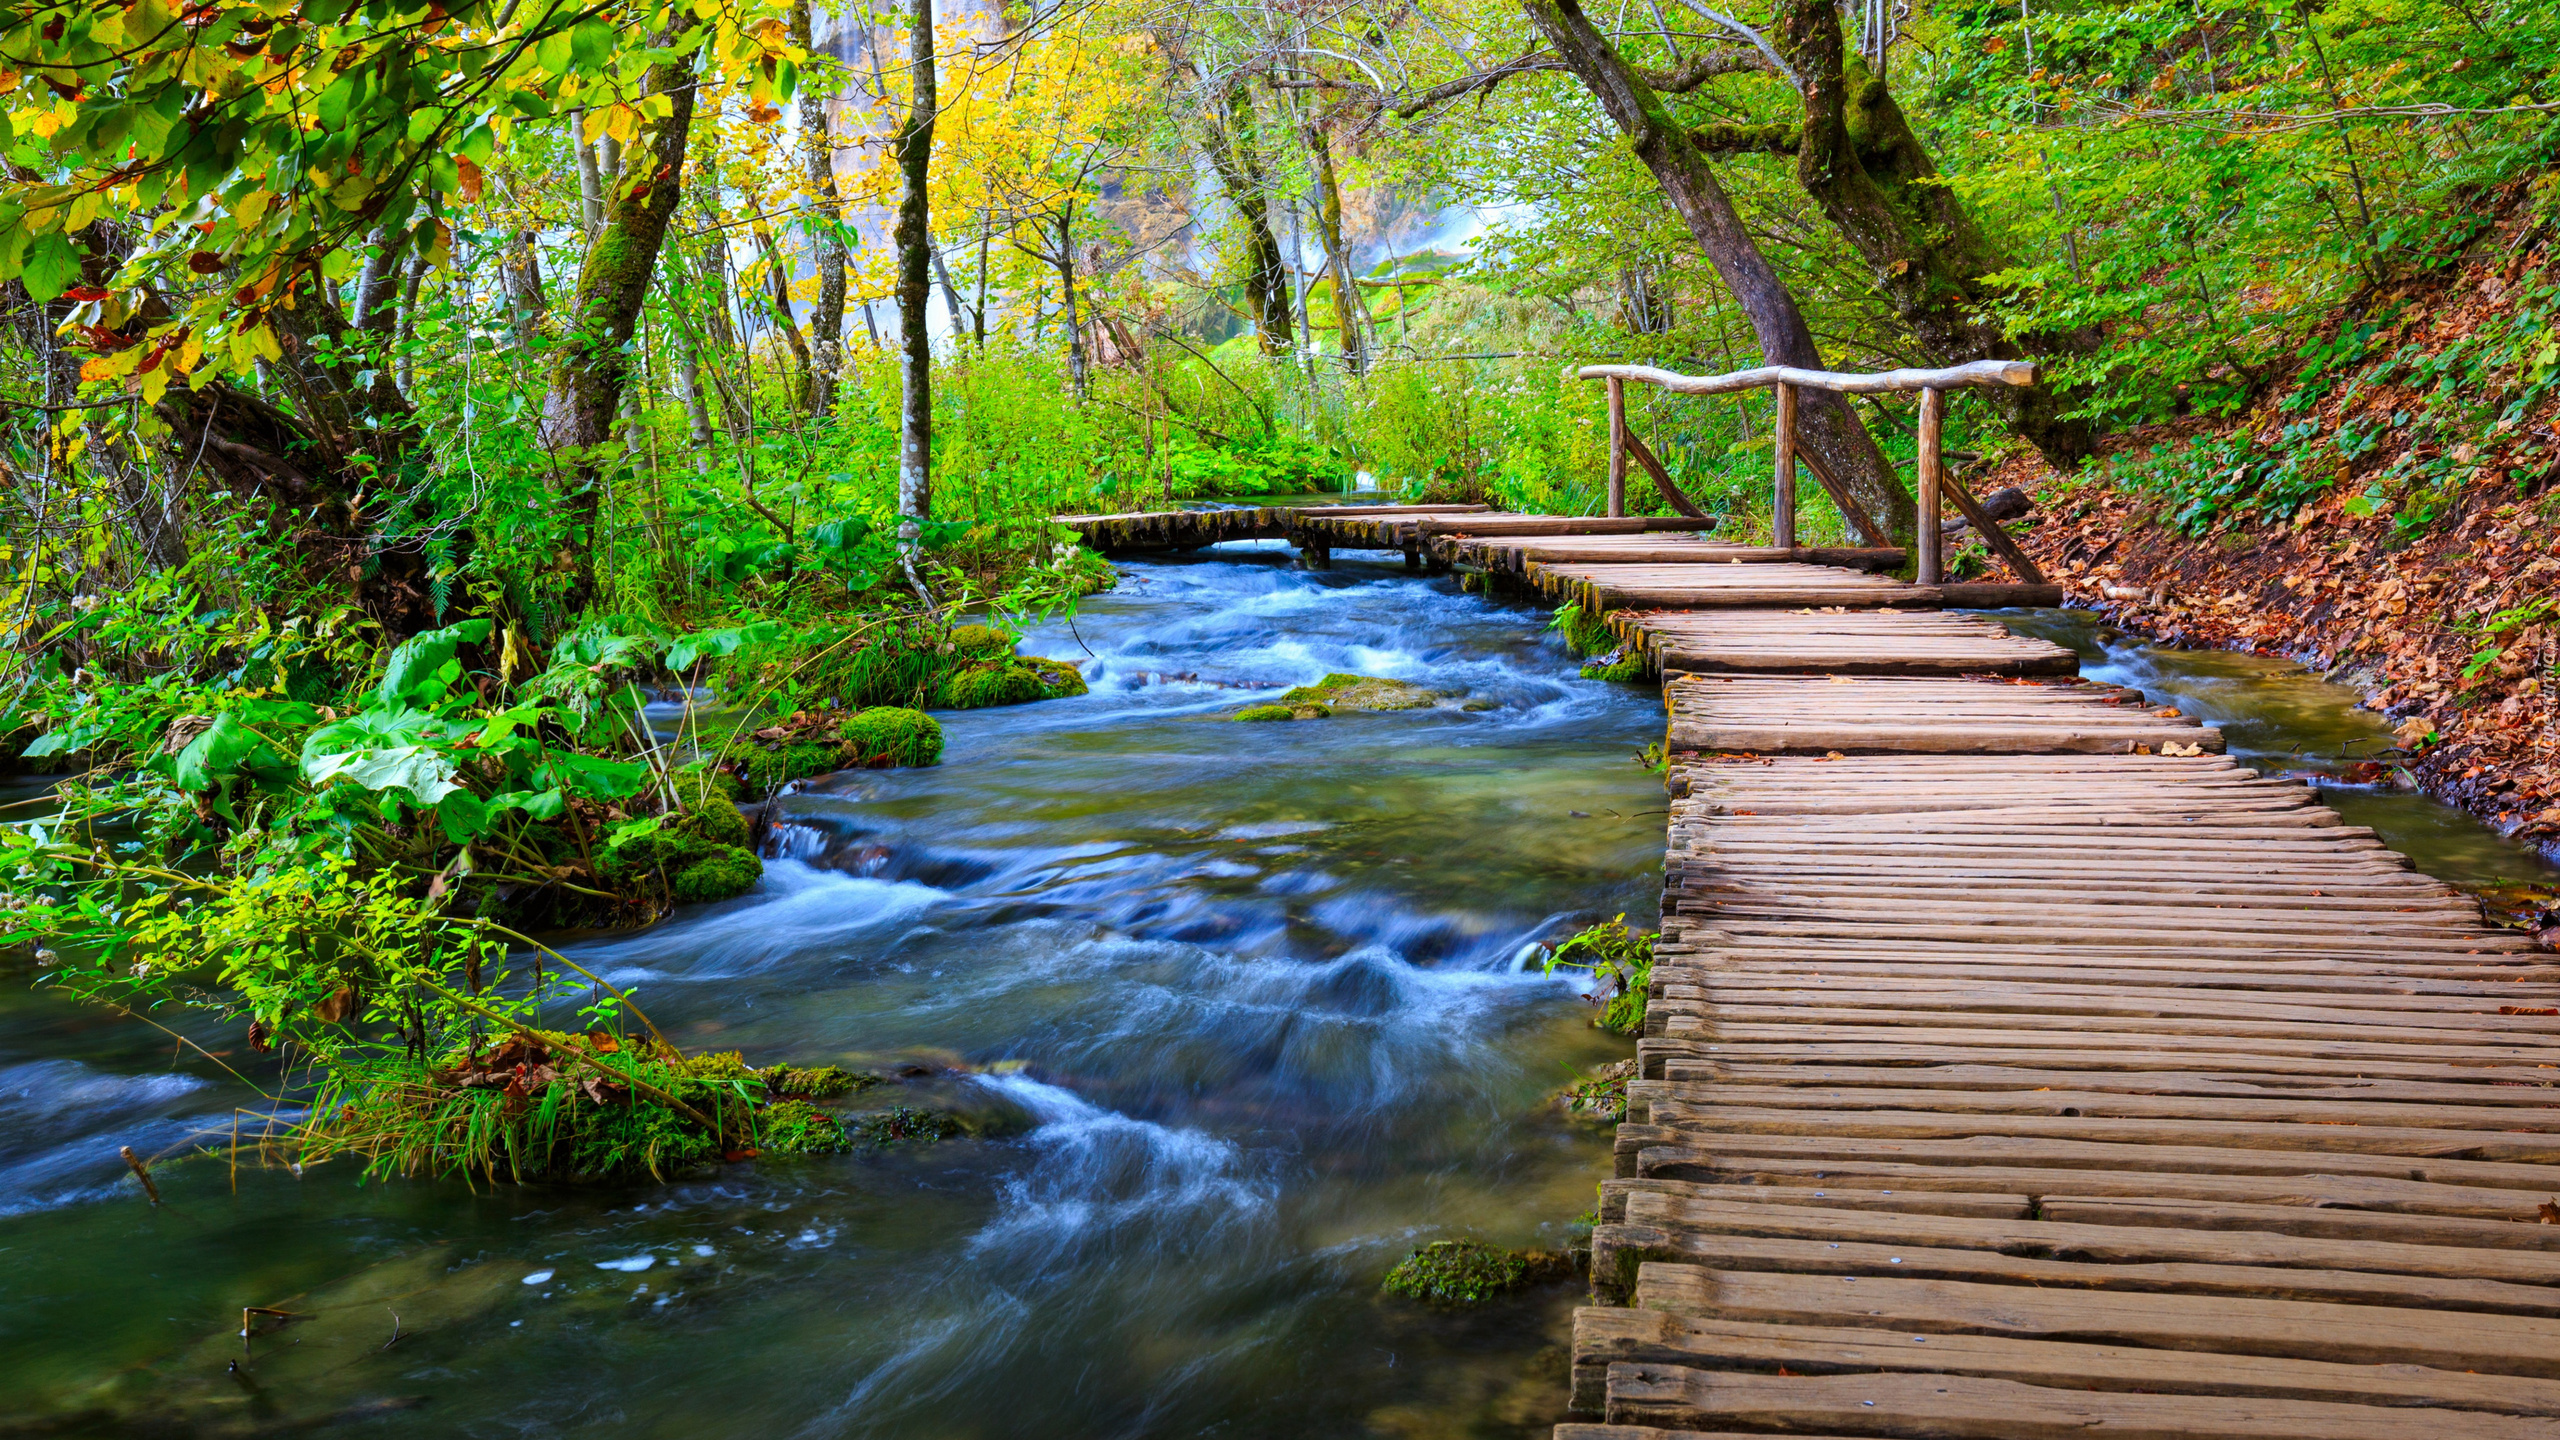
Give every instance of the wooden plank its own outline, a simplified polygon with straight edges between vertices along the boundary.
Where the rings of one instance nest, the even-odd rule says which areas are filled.
[[[2193,1353],[1968,1334],[1922,1334],[1854,1327],[1772,1325],[1621,1308],[1585,1307],[1574,1315],[1574,1409],[1597,1413],[1606,1403],[1606,1371],[1612,1364],[1803,1375],[1905,1373],[1967,1376],[2078,1390],[2261,1397],[2361,1405],[2430,1406],[2513,1415],[2560,1416],[2560,1383],[2516,1376],[2481,1376],[2425,1367],[2355,1365],[2222,1354],[2202,1363]]]
[[[1907,1333],[1965,1333],[2369,1365],[2416,1365],[2560,1380],[2560,1321],[2534,1317],[2241,1297],[2095,1290],[2055,1291],[2029,1285],[1717,1270],[1651,1261],[1639,1273],[1639,1303],[1646,1308],[1738,1321],[1903,1330]]]
[[[2052,1388],[1998,1379],[1918,1374],[1779,1376],[1615,1364],[1606,1380],[1612,1421],[1681,1426],[1684,1436],[1707,1426],[1929,1437],[1933,1440],[2079,1440],[2096,1433],[2117,1440],[2500,1440],[2549,1439],[2546,1420],[2441,1408],[2345,1404],[2252,1397],[2163,1395]]]
[[[2031,1219],[1877,1213],[1845,1208],[1761,1204],[1657,1190],[1630,1194],[1619,1227],[1702,1236],[1708,1243],[1741,1236],[1843,1244],[1840,1261],[1852,1273],[1869,1273],[1854,1246],[1885,1247],[1910,1263],[1909,1249],[1939,1249],[1955,1255],[1986,1251],[1994,1259],[2034,1258],[2096,1267],[2183,1264],[2345,1272],[2369,1271],[2446,1280],[2498,1282],[2473,1308],[2525,1307],[2515,1313],[2560,1314],[2560,1254],[2463,1246],[2350,1241],[2243,1230],[2212,1230]],[[2271,1292],[2289,1283],[2276,1278],[2265,1283]],[[1906,1273],[1906,1266],[1874,1273]]]

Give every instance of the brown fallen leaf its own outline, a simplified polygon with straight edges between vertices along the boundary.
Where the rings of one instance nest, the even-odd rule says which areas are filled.
[[[2548,1224],[2560,1224],[2560,1204],[2551,1199],[2538,1204],[2538,1213],[2539,1223]]]

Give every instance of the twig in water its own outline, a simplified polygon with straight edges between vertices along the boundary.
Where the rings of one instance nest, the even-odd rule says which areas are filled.
[[[146,1164],[130,1146],[121,1146],[120,1151],[121,1156],[140,1182],[150,1202],[155,1208],[161,1205],[162,1201]]]
[[[386,1351],[397,1342],[401,1335],[401,1323],[396,1311],[391,1311],[394,1322],[394,1329],[391,1337],[381,1349]]]

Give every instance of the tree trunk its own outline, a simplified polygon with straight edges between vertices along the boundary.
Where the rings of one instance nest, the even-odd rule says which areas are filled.
[[[1572,0],[1522,0],[1530,20],[1589,89],[1646,164],[1748,319],[1765,362],[1807,368],[1824,368],[1821,354],[1797,305],[1744,226],[1703,151],[1665,109],[1660,98]],[[1914,503],[1844,399],[1835,393],[1806,389],[1800,395],[1798,443],[1819,457],[1866,510],[1900,538],[1909,536],[1914,519]]]
[[[1241,86],[1229,90],[1223,116],[1213,110],[1203,124],[1204,147],[1226,194],[1245,225],[1245,304],[1265,355],[1286,353],[1294,343],[1293,309],[1286,263],[1271,221],[1268,186],[1253,144],[1250,102]]]
[[[1062,209],[1057,219],[1056,250],[1052,259],[1061,279],[1062,308],[1070,381],[1075,394],[1081,399],[1089,393],[1089,360],[1079,313],[1072,229],[1072,203]]]
[[[603,224],[586,256],[545,405],[540,434],[544,446],[566,461],[568,492],[562,503],[577,550],[567,558],[571,578],[562,607],[573,615],[595,601],[595,531],[601,512],[600,448],[613,440],[630,364],[627,350],[680,194],[681,173],[696,97],[694,50],[653,63],[643,80],[646,92],[668,98],[668,113],[643,121],[634,175],[616,183],[604,207]]]
[[[843,364],[843,334],[849,255],[840,230],[844,214],[835,171],[827,89],[814,82],[818,75],[833,72],[813,70],[802,75],[799,106],[808,182],[816,212],[815,235],[818,293],[809,319],[813,359],[805,408],[814,415],[833,411]],[[791,39],[806,49],[813,43],[810,0],[794,0],[790,13]]]
[[[1781,9],[1779,43],[1803,79],[1803,129],[1796,153],[1798,183],[1868,264],[1872,281],[1933,363],[1950,366],[1980,359],[2023,359],[2038,353],[2087,354],[2096,347],[2094,330],[2009,338],[1994,311],[2003,292],[1988,279],[2013,263],[1986,236],[1934,164],[1881,78],[1847,53],[1833,0],[1786,0]],[[1988,393],[2013,428],[2059,469],[2071,469],[2092,453],[2095,437],[2087,421],[2062,418],[2076,397],[2043,385],[2027,389],[1995,388]]]
[[[931,514],[932,353],[926,312],[930,297],[929,166],[938,105],[933,0],[912,0],[910,68],[911,100],[907,116],[893,136],[891,148],[902,180],[893,232],[896,250],[896,286],[902,347],[898,506],[900,549],[912,583],[922,589],[915,568],[923,523]]]
[[[1340,191],[1327,139],[1321,125],[1310,120],[1302,130],[1314,164],[1319,238],[1326,250],[1329,271],[1334,283],[1334,305],[1341,349],[1349,371],[1355,375],[1366,373],[1366,345],[1361,323],[1365,316],[1353,285],[1342,233],[1342,211]]]
[[[502,283],[508,300],[510,325],[517,353],[515,359],[520,376],[525,362],[532,356],[546,306],[541,273],[537,230],[525,229],[510,236],[502,248],[500,264]]]
[[[577,109],[569,112],[569,135],[577,166],[581,204],[582,232],[591,241],[602,226],[604,210],[604,190],[596,148],[585,137],[585,110]]]

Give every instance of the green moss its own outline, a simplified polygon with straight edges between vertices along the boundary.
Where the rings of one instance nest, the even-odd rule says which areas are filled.
[[[842,1121],[802,1099],[783,1099],[766,1107],[756,1115],[758,1148],[766,1154],[834,1154],[850,1148],[850,1138]]]
[[[688,811],[682,824],[685,831],[709,845],[720,846],[746,846],[750,837],[750,826],[736,805],[727,798],[715,795],[702,797]]]
[[[1075,666],[1066,662],[1037,657],[1008,657],[965,664],[943,678],[939,702],[946,708],[967,709],[1026,703],[1086,694],[1088,686]]]
[[[976,658],[1009,658],[1019,642],[1019,635],[997,627],[984,625],[960,625],[949,631],[948,642],[956,654]]]
[[[1388,1273],[1380,1287],[1388,1293],[1433,1304],[1475,1305],[1522,1284],[1530,1276],[1531,1264],[1526,1256],[1474,1240],[1436,1241],[1415,1251]]]
[[[675,1066],[682,1074],[708,1080],[756,1080],[759,1073],[744,1061],[740,1051],[724,1052],[702,1052],[685,1058]]]
[[[900,766],[930,766],[938,763],[945,745],[940,722],[918,710],[894,707],[874,707],[857,712],[839,724],[836,737],[852,750],[854,764],[886,764]]]
[[[1296,711],[1291,706],[1276,704],[1264,704],[1246,707],[1235,714],[1234,720],[1242,722],[1285,722],[1297,718]]]
[[[844,767],[843,747],[811,741],[799,741],[757,751],[745,763],[745,785],[757,795],[769,795],[792,781],[829,773]]]
[[[1293,688],[1279,696],[1279,704],[1295,707],[1316,707],[1328,713],[1335,710],[1390,711],[1432,707],[1437,698],[1434,691],[1411,682],[1335,672],[1312,685]]]
[[[743,786],[737,777],[724,771],[712,768],[707,762],[697,761],[670,772],[669,779],[681,802],[690,807],[699,804],[704,798],[715,796],[734,805],[743,795]]]
[[[928,1142],[952,1138],[964,1133],[964,1128],[955,1117],[936,1111],[900,1106],[860,1117],[857,1123],[860,1134],[872,1145],[883,1146],[911,1142]]]
[[[883,1082],[876,1075],[850,1072],[833,1065],[809,1068],[777,1063],[760,1073],[770,1092],[780,1095],[817,1099],[864,1090]]]
[[[1621,642],[1601,612],[1586,610],[1579,605],[1569,604],[1558,609],[1548,628],[1561,634],[1571,648],[1578,654],[1589,656],[1604,655],[1618,650]]]
[[[1606,654],[1583,665],[1580,670],[1581,677],[1588,679],[1619,682],[1641,681],[1645,676],[1646,668],[1641,654],[1630,649]]]
[[[700,903],[732,898],[752,888],[762,877],[762,862],[753,852],[738,846],[715,846],[709,853],[687,865],[671,878],[670,897],[680,903]]]

